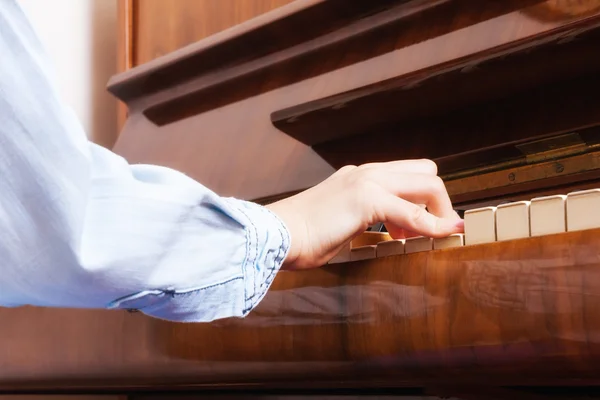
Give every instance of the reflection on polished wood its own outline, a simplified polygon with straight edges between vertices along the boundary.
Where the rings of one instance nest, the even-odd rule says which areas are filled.
[[[104,387],[150,385],[156,389],[164,385],[188,384],[268,386],[291,385],[327,386],[342,378],[351,378],[350,386],[420,386],[467,383],[485,379],[493,386],[514,385],[600,384],[600,372],[595,366],[600,360],[600,230],[587,230],[533,238],[433,251],[331,266],[315,271],[281,273],[263,302],[247,319],[226,320],[211,325],[177,324],[150,319],[138,314],[70,312],[35,310],[2,310],[1,318],[13,322],[1,330],[2,389],[18,386],[19,380],[59,387],[100,384]],[[37,365],[25,362],[35,356]]]
[[[222,194],[254,199],[306,188],[320,182],[333,172],[333,168],[312,149],[285,135],[271,124],[271,113],[324,99],[343,111],[335,100],[337,95],[344,99],[397,82],[418,89],[417,82],[445,71],[448,66],[465,62],[475,65],[500,51],[510,53],[558,35],[577,33],[580,28],[590,29],[599,23],[597,15],[569,15],[557,20],[547,20],[530,13],[545,2],[528,0],[495,2],[467,1],[395,1],[359,2],[348,9],[345,1],[307,1],[294,2],[263,15],[259,21],[252,21],[130,70],[112,80],[108,88],[129,105],[130,116],[115,149],[132,162],[152,162],[180,169]],[[593,120],[591,110],[597,96],[578,96],[574,88],[568,97],[560,97],[558,92],[538,99],[570,98],[569,113],[545,112],[530,106],[526,114],[506,103],[501,118],[486,126],[481,116],[494,110],[494,103],[471,110],[471,105],[456,109],[464,92],[465,100],[479,87],[465,83],[458,87],[445,88],[443,79],[423,87],[422,97],[408,89],[404,102],[376,103],[384,114],[378,117],[374,107],[353,109],[361,118],[351,126],[373,125],[373,129],[362,140],[354,139],[337,148],[345,163],[393,157],[417,157],[434,154],[437,149],[410,142],[393,155],[389,149],[398,149],[398,137],[389,136],[381,147],[374,147],[378,123],[383,125],[409,110],[413,117],[401,131],[420,126],[409,139],[432,133],[448,131],[436,124],[436,113],[453,112],[461,123],[451,135],[464,132],[481,141],[490,136],[492,143],[480,143],[485,147],[514,139],[513,128],[540,126],[538,135],[553,134],[559,121],[547,122],[547,118],[565,118],[559,130],[589,124]],[[573,41],[573,47],[563,46],[556,50],[580,55],[565,65],[566,57],[554,57],[530,69],[508,68],[487,75],[487,82],[494,87],[480,94],[490,102],[531,85],[549,85],[548,77],[573,78],[598,67],[592,52],[582,50],[589,44]],[[314,113],[314,131],[322,135],[342,134],[344,125],[337,122],[336,108],[321,117]],[[493,135],[477,135],[482,131],[497,126],[505,128]],[[298,121],[299,127],[311,115],[304,115]],[[456,147],[456,143],[471,144],[465,140],[449,143]],[[473,68],[473,76],[483,75]],[[311,29],[293,29],[309,25]],[[548,67],[550,76],[542,73]],[[211,149],[206,154],[199,149]]]
[[[600,186],[600,57],[600,2],[561,0],[373,0],[367,1],[327,0],[264,1],[233,16],[214,2],[216,15],[195,15],[201,2],[129,2],[130,42],[120,46],[130,52],[123,63],[135,67],[111,79],[108,89],[128,106],[128,117],[115,150],[129,161],[163,165],[179,169],[224,196],[268,200],[317,184],[343,164],[425,156],[437,160],[455,205],[463,210]],[[431,387],[474,384],[543,386],[600,384],[600,335],[600,230],[596,229],[329,265],[314,271],[280,273],[262,304],[248,318],[203,325],[169,323],[128,312],[36,309],[0,309],[0,390],[69,389],[176,389],[289,387]],[[243,15],[259,16],[222,31]],[[149,32],[154,20],[164,15],[160,31]],[[178,26],[170,17],[186,15]],[[193,37],[220,31],[197,42]],[[193,25],[201,19],[215,25]]]

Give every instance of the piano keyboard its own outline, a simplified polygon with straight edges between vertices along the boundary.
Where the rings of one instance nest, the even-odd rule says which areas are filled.
[[[404,239],[392,239],[388,233],[374,232],[366,232],[354,240],[328,263],[332,264],[372,259],[391,256],[438,250],[457,247],[468,246],[554,234],[572,231],[600,228],[600,188],[573,192],[565,195],[538,197],[528,201],[521,201],[468,210],[464,214],[464,233],[438,239],[419,237]]]

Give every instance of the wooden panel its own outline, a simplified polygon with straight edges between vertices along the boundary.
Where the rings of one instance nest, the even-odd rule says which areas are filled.
[[[567,34],[598,21],[588,13],[565,15],[554,13],[552,18],[540,18],[539,14],[551,3],[536,1],[510,1],[487,3],[466,0],[458,2],[436,1],[351,3],[355,7],[374,4],[384,10],[373,10],[367,19],[353,17],[353,9],[346,7],[342,16],[333,5],[345,3],[333,0],[324,3],[301,1],[282,7],[263,19],[241,26],[225,35],[210,37],[185,50],[147,64],[115,78],[111,83],[111,91],[127,102],[135,113],[115,149],[131,161],[158,163],[182,170],[221,194],[254,199],[306,188],[320,182],[334,169],[312,149],[286,135],[271,125],[270,116],[274,111],[416,75],[422,71],[432,73],[451,63],[484,59],[497,49],[511,49],[525,43],[532,47],[542,38],[556,34]],[[376,138],[370,136],[354,142],[345,151],[357,160],[375,160],[381,154],[400,157],[401,153],[389,154],[399,146],[377,145]],[[580,109],[574,106],[554,117],[567,119],[572,113],[589,111],[591,107]],[[311,30],[297,32],[293,27],[309,25],[314,20]],[[469,118],[456,116],[457,125],[469,123]],[[593,69],[597,64],[581,62],[577,66]],[[249,41],[251,37],[277,38],[273,41],[261,40]],[[429,124],[443,124],[443,120],[430,119]],[[544,86],[548,92],[556,89],[546,82]],[[290,9],[294,9],[294,18],[288,17]],[[277,35],[292,30],[294,35]],[[582,60],[591,53],[581,52]],[[254,52],[261,57],[248,59]],[[476,117],[485,122],[485,114]],[[320,6],[328,12],[319,14]],[[467,127],[476,131],[477,124]],[[525,113],[522,121],[529,121]]]
[[[38,395],[0,395],[0,400],[130,400],[126,396],[112,395],[46,395],[40,394]]]
[[[0,309],[0,319],[7,322],[0,331],[0,391],[18,388],[29,391],[42,388],[121,390],[138,388],[191,388],[199,390],[217,387],[233,389],[343,387],[426,387],[430,385],[468,385],[485,381],[487,386],[522,385],[600,385],[600,337],[600,257],[597,249],[600,238],[600,229],[473,246],[433,251],[330,266],[314,271],[282,272],[258,309],[245,319],[231,319],[212,324],[174,324],[124,312],[99,312],[32,309]]]
[[[294,0],[177,0],[173,1],[157,0],[135,0],[134,5],[136,23],[134,32],[135,42],[135,54],[134,65],[142,64],[238,24],[293,1]]]
[[[117,7],[117,71],[120,73],[129,70],[133,65],[133,36],[133,0],[118,0]],[[128,115],[127,107],[124,102],[117,100],[117,132],[121,132]]]
[[[439,59],[429,65],[422,65],[423,70],[411,71],[388,80],[354,90],[275,111],[271,116],[275,126],[307,145],[325,147],[338,150],[331,155],[324,155],[336,167],[349,163],[361,163],[383,158],[429,156],[435,158],[464,153],[501,144],[508,145],[520,137],[540,136],[560,130],[559,126],[578,127],[575,121],[566,122],[572,114],[577,115],[586,107],[588,99],[595,97],[597,80],[600,62],[595,50],[600,39],[600,11],[592,18],[586,18],[521,37],[522,42],[506,46],[491,46],[481,53],[470,54],[464,57]],[[349,141],[374,144],[367,153],[343,149]],[[440,168],[445,173],[467,165],[465,160],[451,162],[443,158]],[[550,109],[560,110],[563,123],[545,123]],[[382,131],[395,132],[394,138],[386,141],[386,152],[378,151],[376,145],[382,142]],[[481,130],[484,126],[478,119],[495,119],[494,125],[501,125],[497,131]],[[429,140],[444,141],[442,146],[431,149]],[[583,100],[576,104],[565,104],[564,98]],[[464,140],[456,141],[456,135],[461,135]],[[395,139],[397,148],[389,147]],[[588,112],[598,107],[589,106]]]
[[[292,390],[325,387],[402,387],[473,384],[486,381],[493,385],[567,385],[600,384],[600,340],[594,335],[600,330],[600,259],[597,251],[600,229],[329,266],[313,271],[280,273],[266,298],[249,317],[206,324],[176,324],[126,312],[35,309],[0,309],[0,390],[109,390],[169,389],[174,390],[287,388]],[[111,90],[127,103],[131,111],[116,150],[130,161],[160,164],[180,169],[223,195],[253,198],[282,193],[316,184],[334,170],[311,149],[275,128],[270,122],[272,112],[434,70],[465,59],[479,60],[497,49],[536,44],[539,38],[594,23],[595,2],[516,0],[485,2],[478,0],[374,0],[367,2],[296,0],[260,17],[133,69],[112,80]],[[176,12],[152,13],[164,29],[148,25],[157,39],[153,43],[182,43],[194,34],[170,35],[165,27],[195,31],[194,20],[178,27]],[[532,119],[531,124],[550,123],[565,115],[566,129],[581,121],[576,112],[588,115],[592,107],[575,107],[579,103],[596,104],[588,89],[587,97],[570,99],[558,117]],[[521,112],[533,114],[541,103],[532,102]],[[148,46],[146,57],[164,48]],[[373,159],[387,147],[381,145],[368,158]],[[361,156],[366,147],[358,146],[352,152]],[[596,67],[593,60],[576,66]],[[564,168],[577,172],[577,162]]]
[[[293,1],[293,0],[190,0],[165,1],[160,0],[118,0],[118,32],[117,55],[117,72],[124,72],[135,66],[142,64],[188,45]],[[119,133],[123,128],[128,114],[127,106],[119,101],[117,121]]]

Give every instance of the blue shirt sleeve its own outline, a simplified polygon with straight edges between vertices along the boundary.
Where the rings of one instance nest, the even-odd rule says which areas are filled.
[[[209,321],[220,318],[245,316],[261,301],[279,270],[290,246],[289,233],[281,221],[266,208],[246,201],[221,197],[182,173],[163,167],[151,165],[130,165],[118,155],[89,141],[77,119],[61,100],[48,71],[48,65],[37,38],[21,10],[13,0],[1,0],[0,9],[0,306],[11,307],[26,305],[75,308],[113,308],[136,309],[155,317],[176,321]]]

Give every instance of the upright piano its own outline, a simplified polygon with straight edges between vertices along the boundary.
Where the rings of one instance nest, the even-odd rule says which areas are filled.
[[[309,0],[253,1],[250,12],[234,1],[174,2],[153,3],[127,0],[121,3],[128,29],[121,38],[129,68],[111,79],[107,89],[124,105],[122,131],[114,150],[132,163],[153,163],[179,169],[220,194],[267,204],[316,185],[344,165],[424,157],[435,161],[456,209],[468,216],[477,211],[507,209],[507,204],[535,204],[530,200],[551,197],[566,202],[584,193],[590,201],[573,204],[571,215],[545,214],[544,221],[588,213],[590,226],[536,235],[525,236],[379,257],[376,243],[370,243],[373,256],[344,259],[311,271],[279,273],[269,293],[250,317],[205,324],[177,324],[123,311],[26,309],[0,310],[0,391],[144,392],[323,393],[414,393],[465,398],[571,397],[596,391],[600,378],[600,274],[600,211],[595,189],[600,187],[600,0]],[[174,41],[201,19],[209,33],[200,40],[155,56],[145,46],[135,47],[144,33],[167,36]],[[155,32],[145,19],[151,7],[178,7]],[[233,25],[225,29],[210,31],[221,17]],[[186,7],[203,8],[198,15],[180,12]]]

